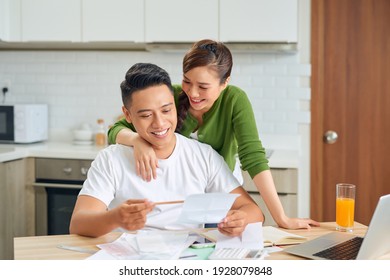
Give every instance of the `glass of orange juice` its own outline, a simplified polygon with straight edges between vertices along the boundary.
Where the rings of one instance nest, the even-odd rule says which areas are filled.
[[[353,232],[354,220],[355,198],[356,186],[352,184],[342,183],[336,184],[336,225],[337,223],[336,229],[340,231]]]

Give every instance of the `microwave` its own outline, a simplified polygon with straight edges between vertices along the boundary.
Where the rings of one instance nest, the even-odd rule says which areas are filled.
[[[4,105],[0,105],[0,142],[5,143],[31,143],[43,141],[48,139],[48,108],[47,104],[24,104]]]

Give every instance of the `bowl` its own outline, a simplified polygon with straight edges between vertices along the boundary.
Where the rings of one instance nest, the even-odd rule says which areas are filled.
[[[73,132],[74,140],[79,141],[91,141],[93,136],[93,132],[90,130],[74,130]]]

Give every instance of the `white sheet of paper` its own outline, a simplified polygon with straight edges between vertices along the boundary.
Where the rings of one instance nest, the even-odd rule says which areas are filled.
[[[117,258],[116,258],[105,250],[99,250],[94,254],[87,258],[87,260],[117,260]]]
[[[135,238],[130,239],[130,235],[128,239],[130,244],[134,244],[133,242],[135,241],[134,247],[138,248],[139,254],[144,255],[150,254],[155,255],[166,254],[174,256],[177,252],[183,250],[188,247],[186,243],[189,237],[188,232],[162,231],[164,230],[140,230],[135,236]]]
[[[181,214],[177,222],[183,223],[192,224],[217,223],[221,222],[228,212],[239,194],[223,193],[207,193],[203,194],[196,194],[188,196],[185,200]]]
[[[160,235],[153,234],[155,235],[137,235],[136,237],[136,241],[138,246],[138,250],[140,254],[146,253],[150,253],[157,252],[162,253],[169,252],[169,248],[165,242],[163,237]]]
[[[244,231],[240,237],[231,237],[224,235],[217,230],[213,231],[211,234],[216,237],[217,242],[216,243],[216,248],[236,248],[259,249],[263,249],[263,239],[262,222],[252,223],[247,225]]]
[[[139,255],[135,247],[130,245],[127,239],[127,233],[123,233],[121,236],[114,241],[110,243],[108,243],[97,245],[101,250],[98,252],[100,252],[95,258],[96,260],[96,257],[104,257],[108,254],[109,255],[115,259],[124,260],[135,259],[139,259]],[[100,251],[104,251],[104,253],[102,252]]]

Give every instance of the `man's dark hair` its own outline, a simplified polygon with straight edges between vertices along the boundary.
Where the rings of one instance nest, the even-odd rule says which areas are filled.
[[[148,63],[136,63],[126,72],[125,79],[120,85],[122,96],[123,105],[128,109],[131,105],[132,93],[148,88],[152,86],[165,85],[169,88],[173,95],[173,90],[171,82],[169,75],[165,70],[154,64]]]

